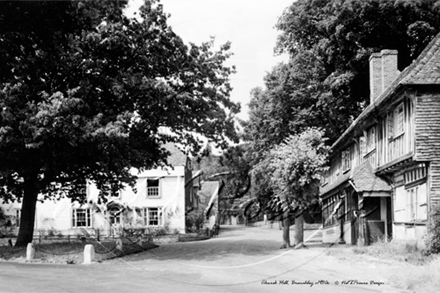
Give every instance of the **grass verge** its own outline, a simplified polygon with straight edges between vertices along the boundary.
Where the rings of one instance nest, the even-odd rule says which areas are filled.
[[[92,244],[95,250],[95,258],[98,262],[123,256],[141,252],[157,247],[157,245],[150,243],[144,243],[141,245],[124,238],[122,251],[116,249],[116,241],[103,241],[99,242],[95,241],[77,242],[61,242],[36,244],[34,245],[35,251],[35,258],[30,262],[56,263],[79,264],[83,262],[83,254],[85,245]],[[26,247],[21,247],[17,248],[8,246],[0,246],[0,260],[15,261],[26,261]]]
[[[341,260],[353,262],[359,262],[363,261],[374,262],[380,265],[389,265],[393,267],[389,274],[390,285],[397,288],[407,290],[411,292],[437,292],[440,287],[440,255],[427,255],[424,251],[419,249],[414,245],[409,244],[397,241],[389,242],[378,242],[369,246],[359,247],[355,246],[335,245],[328,250],[327,254]]]

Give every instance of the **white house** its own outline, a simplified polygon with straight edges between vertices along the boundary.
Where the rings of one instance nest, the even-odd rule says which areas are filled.
[[[131,228],[166,229],[168,233],[178,232],[185,233],[185,211],[198,203],[192,184],[191,160],[173,145],[169,144],[165,146],[171,153],[167,162],[174,166],[144,171],[140,173],[136,170],[132,170],[133,174],[138,176],[135,192],[129,185],[119,192],[108,197],[106,203],[98,202],[99,191],[95,184],[88,182],[84,190],[87,200],[87,204],[82,205],[67,198],[58,201],[48,200],[37,203],[35,223],[35,233],[44,233],[56,235],[76,235],[86,233],[95,233],[99,231],[100,235],[116,235],[123,227],[127,229]],[[13,232],[17,232],[19,226],[21,203],[0,203],[2,209],[10,222]]]

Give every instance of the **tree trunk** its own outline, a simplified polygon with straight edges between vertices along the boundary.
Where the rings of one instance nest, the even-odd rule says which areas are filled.
[[[283,244],[281,247],[281,249],[291,247],[290,240],[290,226],[291,226],[289,214],[289,210],[288,210],[283,213],[283,220],[282,218],[283,224]]]
[[[32,242],[33,238],[35,218],[36,206],[38,194],[38,190],[36,180],[26,178],[24,184],[25,183],[23,200],[21,210],[21,215],[19,231],[15,247],[25,247],[28,243]]]
[[[295,234],[294,245],[297,246],[303,246],[304,238],[304,221],[303,212],[299,212],[301,213],[295,218]]]

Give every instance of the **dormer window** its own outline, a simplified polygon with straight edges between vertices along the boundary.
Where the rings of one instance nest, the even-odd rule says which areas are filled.
[[[348,149],[342,152],[342,172],[344,172],[350,170],[351,166],[351,159],[350,154],[350,150],[348,147]]]
[[[160,187],[159,183],[159,179],[147,179],[147,197],[150,198],[159,198],[160,196],[160,191],[159,187]]]
[[[394,116],[395,122],[394,120],[395,129],[395,133],[394,137],[396,137],[400,135],[404,132],[404,115],[403,104],[402,104],[398,106],[394,112]]]
[[[395,110],[390,112],[388,115],[388,138],[392,140],[398,137],[404,133],[404,109],[403,104],[400,104]]]
[[[369,153],[374,150],[376,149],[375,131],[375,126],[372,126],[367,132],[366,147],[367,145],[367,153]]]

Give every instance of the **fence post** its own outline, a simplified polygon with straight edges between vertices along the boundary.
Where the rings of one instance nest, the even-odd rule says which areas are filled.
[[[116,239],[116,249],[120,250],[122,253],[123,247],[123,243],[121,238],[117,238],[119,239]]]
[[[89,244],[86,244],[84,248],[84,259],[83,264],[91,264],[95,259],[95,251],[93,245]]]
[[[33,245],[33,243],[28,243],[26,253],[26,260],[29,261],[34,259],[35,255],[35,249]]]

